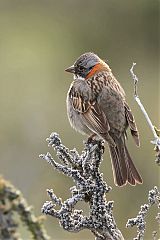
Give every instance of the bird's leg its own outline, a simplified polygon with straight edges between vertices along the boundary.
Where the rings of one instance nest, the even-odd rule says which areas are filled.
[[[89,137],[87,141],[88,144],[93,142],[94,138],[95,136],[96,138],[96,134],[94,133],[90,136]]]
[[[92,143],[97,142],[96,137],[98,136],[96,135],[98,134],[94,133],[88,138],[87,142],[88,144]],[[104,140],[103,142],[101,138],[101,141],[99,138],[98,142],[100,143],[98,143],[100,148],[102,149],[102,153],[104,153],[105,149],[104,144]]]
[[[103,140],[99,141],[99,148],[101,148],[102,152],[103,155],[105,151],[105,149],[104,142],[105,144],[104,140],[102,141]]]

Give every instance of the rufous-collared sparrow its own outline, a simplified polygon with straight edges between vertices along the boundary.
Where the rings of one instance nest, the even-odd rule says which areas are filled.
[[[119,186],[124,186],[127,182],[132,185],[136,185],[136,183],[142,183],[142,179],[135,166],[134,165],[125,143],[126,137],[126,131],[128,126],[137,146],[140,146],[139,135],[135,121],[131,111],[125,99],[125,94],[123,89],[112,73],[110,67],[94,53],[89,52],[80,56],[72,66],[66,69],[67,72],[73,73],[74,77],[74,80],[71,85],[67,95],[67,110],[68,116],[71,126],[80,132],[89,136],[95,135],[103,139],[108,143],[112,162],[112,166],[115,184]]]

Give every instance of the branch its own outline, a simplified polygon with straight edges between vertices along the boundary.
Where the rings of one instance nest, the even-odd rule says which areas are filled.
[[[134,62],[130,70],[131,75],[134,82],[134,97],[146,119],[147,122],[153,134],[154,138],[155,139],[150,142],[155,145],[155,151],[157,152],[157,156],[155,157],[157,157],[156,162],[159,166],[160,164],[160,138],[157,133],[158,131],[153,125],[143,105],[141,102],[139,97],[138,96],[137,90],[138,78],[133,71],[134,67],[137,64],[135,63]]]
[[[84,229],[89,229],[95,236],[97,240],[122,240],[124,239],[120,231],[117,226],[113,216],[113,202],[109,201],[108,203],[106,200],[106,194],[112,189],[103,181],[103,176],[99,168],[103,158],[104,149],[103,142],[94,140],[95,141],[85,143],[85,148],[80,156],[76,150],[70,150],[63,145],[57,133],[52,133],[48,139],[47,138],[48,145],[52,147],[56,150],[58,158],[61,160],[62,164],[56,162],[52,157],[50,153],[40,155],[40,157],[48,162],[53,168],[62,173],[72,178],[75,184],[72,188],[70,188],[71,193],[71,197],[64,201],[56,196],[52,189],[47,191],[50,201],[45,202],[42,208],[42,213],[49,215],[58,219],[60,224],[64,230],[71,232],[78,232]],[[80,201],[84,201],[89,203],[89,216],[85,216],[82,210],[76,210],[76,204]],[[56,209],[58,205],[59,210]]]
[[[143,240],[146,228],[146,225],[145,218],[147,215],[150,208],[153,204],[156,204],[159,209],[160,207],[160,192],[159,192],[157,187],[155,185],[154,189],[153,189],[149,191],[148,200],[148,204],[145,204],[141,206],[141,209],[138,214],[137,217],[130,219],[128,221],[126,225],[128,227],[132,227],[136,225],[138,229],[137,232],[137,237],[133,239],[136,240]],[[158,163],[159,166],[160,164],[160,139],[159,137],[160,131],[155,128],[152,123],[145,109],[138,96],[138,92],[137,94],[138,89],[137,87],[138,81],[138,77],[134,74],[133,69],[136,64],[134,62],[130,70],[132,78],[134,82],[134,95],[135,99],[144,115],[151,130],[153,134],[154,138],[154,140],[150,142],[155,145],[155,151],[157,152],[157,156],[156,163]],[[158,213],[156,217],[158,224],[160,224],[160,213]],[[157,233],[155,230],[152,234],[153,239],[155,240],[156,238]]]

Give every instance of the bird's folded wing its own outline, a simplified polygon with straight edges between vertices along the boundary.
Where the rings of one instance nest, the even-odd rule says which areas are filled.
[[[103,134],[108,133],[108,132],[110,129],[110,127],[106,117],[104,113],[100,108],[97,102],[90,99],[86,97],[86,93],[85,93],[84,97],[82,92],[80,93],[74,89],[73,88],[70,97],[70,99],[72,103],[72,105],[75,111],[79,112],[84,121],[84,124],[94,132],[101,134]]]
[[[84,113],[82,117],[84,118],[85,122],[88,127],[89,128],[95,132],[100,134],[107,134],[110,129],[110,127],[106,117],[104,113],[100,108],[97,102],[94,102],[90,107],[87,112]]]
[[[125,113],[128,124],[132,135],[134,139],[137,146],[140,146],[139,134],[138,131],[134,117],[131,111],[131,110],[126,102],[125,101],[125,106],[124,104],[125,109]]]

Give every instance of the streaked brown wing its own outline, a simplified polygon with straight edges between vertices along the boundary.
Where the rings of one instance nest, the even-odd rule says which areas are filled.
[[[110,129],[110,127],[106,117],[104,113],[100,108],[97,102],[95,102],[91,104],[87,112],[84,113],[83,116],[88,127],[94,131],[101,135],[106,134],[108,134],[108,132]]]
[[[80,112],[78,113],[83,113],[87,111],[88,110],[90,106],[90,102],[89,95],[87,91],[84,93],[79,91],[81,90],[77,89],[73,86],[72,86],[69,93],[69,97],[72,105],[75,111]]]
[[[89,99],[89,95],[88,93],[88,98],[86,92],[78,92],[73,86],[70,92],[70,99],[72,103],[74,110],[80,113],[82,118],[84,118],[84,124],[94,132],[95,132],[101,135],[102,134],[107,134],[110,129],[108,122],[104,113],[100,108],[98,104],[95,100]]]
[[[97,102],[93,102],[89,108],[87,112],[83,113],[82,116],[84,118],[84,122],[88,128],[89,128],[95,133],[100,136],[105,140],[109,143],[108,144],[112,146],[113,147],[117,146],[116,145],[113,139],[110,135],[109,133],[110,127],[106,117],[104,113],[100,108]]]
[[[82,89],[83,88],[79,88],[79,86],[72,86],[72,87],[69,94],[70,100],[71,103],[75,111],[78,112],[84,125],[90,129],[93,133],[95,133],[100,136],[105,140],[111,145],[115,148],[115,143],[113,139],[110,135],[109,133],[110,127],[106,117],[104,113],[96,101],[92,99],[91,89],[86,87]]]
[[[128,124],[132,135],[137,146],[140,146],[139,134],[138,131],[134,117],[131,111],[131,110],[126,102],[125,103],[125,113]]]

